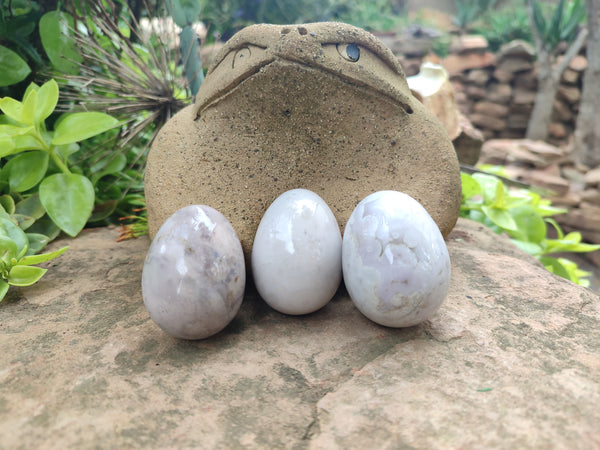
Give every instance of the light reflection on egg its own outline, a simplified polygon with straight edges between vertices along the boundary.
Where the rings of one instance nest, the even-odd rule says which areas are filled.
[[[407,194],[394,191],[381,191],[370,195],[360,202],[351,215],[344,230],[342,255],[344,283],[352,300],[365,316],[379,324],[392,327],[408,327],[429,319],[438,309],[447,295],[450,281],[450,259],[443,237],[438,227],[422,205]]]
[[[142,288],[143,300],[151,318],[160,328],[177,338],[188,339],[202,339],[215,334],[223,329],[234,318],[242,303],[246,278],[243,251],[240,242],[232,226],[221,213],[206,205],[192,205],[178,210],[166,220],[157,233],[148,251],[142,274]]]
[[[283,193],[270,205],[259,224],[253,245],[251,259],[253,277],[259,295],[272,307],[280,312],[294,315],[311,313],[319,309],[329,302],[338,288],[341,280],[341,234],[335,217],[323,199],[313,192],[305,189],[295,189]]]

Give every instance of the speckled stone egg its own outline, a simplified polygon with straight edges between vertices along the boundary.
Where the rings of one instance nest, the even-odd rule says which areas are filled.
[[[280,312],[294,315],[311,313],[319,309],[329,302],[338,288],[342,278],[341,263],[341,253],[342,239],[339,227],[334,215],[323,199],[315,193],[305,189],[295,189],[283,193],[269,206],[258,227],[251,254],[253,278],[259,295],[272,307]]]
[[[242,303],[246,279],[244,257],[240,242],[231,224],[220,212],[206,205],[192,205],[180,209],[167,219],[158,231],[148,251],[142,274],[142,290],[144,303],[153,321],[165,331],[175,337],[185,339],[202,339],[215,334],[223,329],[234,318]]]
[[[432,317],[446,297],[450,282],[451,266],[447,248],[439,228],[421,204],[407,194],[395,191],[378,191],[361,201],[352,213],[346,225],[343,238],[342,259],[344,281],[352,301],[365,316],[379,324],[391,327],[409,327]]]

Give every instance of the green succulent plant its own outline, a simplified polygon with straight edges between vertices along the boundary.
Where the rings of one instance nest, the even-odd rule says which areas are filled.
[[[484,224],[498,234],[506,233],[515,245],[536,258],[551,272],[584,286],[589,286],[588,272],[579,269],[577,264],[563,257],[549,256],[558,253],[569,253],[590,252],[600,249],[600,245],[589,244],[582,242],[582,235],[578,231],[565,234],[559,225],[551,216],[567,212],[566,210],[552,206],[551,201],[528,189],[508,189],[498,177],[491,174],[479,173],[472,174],[462,173],[462,201],[460,215]],[[557,238],[548,238],[548,226],[554,227]]]
[[[46,128],[46,119],[54,112],[59,96],[58,84],[52,79],[42,85],[30,84],[21,102],[8,96],[0,99],[0,175],[0,300],[5,296],[9,285],[24,286],[33,284],[45,273],[45,269],[31,266],[59,256],[65,249],[43,255],[35,255],[62,231],[71,236],[75,236],[83,229],[91,215],[95,204],[94,184],[90,179],[70,168],[70,156],[79,149],[79,142],[118,126],[119,122],[109,115],[98,112],[88,112],[65,114],[58,118],[53,131]]]

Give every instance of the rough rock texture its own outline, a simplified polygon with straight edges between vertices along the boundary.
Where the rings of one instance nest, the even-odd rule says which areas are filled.
[[[449,73],[457,93],[457,102],[462,113],[483,132],[486,139],[497,138],[524,138],[537,90],[537,69],[534,55],[535,51],[529,43],[519,40],[507,43],[495,54],[488,51],[485,39],[479,36],[456,37],[450,48],[450,54],[440,61]],[[561,78],[559,93],[554,103],[552,119],[549,130],[549,139],[556,144],[567,144],[572,136],[581,95],[581,89],[584,71],[587,65],[587,59],[582,55],[577,55],[571,62]],[[423,61],[440,59],[430,54],[411,63],[417,66]]]
[[[431,112],[439,119],[451,139],[460,163],[474,166],[478,161],[484,139],[482,133],[472,125],[470,121],[457,108],[454,88],[448,77],[447,71],[440,65],[424,62],[418,75],[407,78],[409,86],[415,95],[425,106]]]
[[[150,234],[154,234],[162,222],[179,208],[191,204],[207,204],[225,215],[237,231],[247,257],[260,219],[271,202],[280,194],[294,188],[309,188],[322,197],[331,208],[339,223],[345,223],[358,202],[371,193],[386,189],[403,191],[421,202],[446,236],[458,218],[461,196],[460,174],[456,154],[442,125],[410,92],[403,71],[390,50],[371,34],[349,25],[334,22],[293,26],[256,25],[242,30],[227,43],[210,69],[193,105],[176,115],[161,130],[149,154],[145,178]]]
[[[581,233],[585,242],[600,244],[600,169],[590,169],[584,166],[574,165],[571,153],[573,147],[558,147],[542,141],[498,139],[493,139],[485,142],[482,148],[479,163],[505,166],[505,171],[510,177],[545,190],[544,196],[550,198],[555,206],[567,209],[566,214],[557,215],[555,219],[567,231],[575,231]],[[590,259],[596,267],[600,267],[600,252],[585,253],[585,258]]]
[[[585,449],[600,447],[600,298],[592,292],[551,275],[515,247],[475,223],[461,219],[447,240],[454,271],[448,298],[432,321],[407,329],[391,329],[375,325],[360,314],[342,290],[325,308],[309,316],[291,317],[274,312],[252,293],[247,295],[236,319],[221,333],[205,341],[179,341],[168,336],[150,320],[142,302],[140,287],[142,262],[149,244],[147,237],[115,244],[116,229],[89,230],[70,242],[70,250],[51,264],[51,271],[34,287],[12,290],[0,306],[0,447],[9,449],[52,448],[336,448],[554,448]]]

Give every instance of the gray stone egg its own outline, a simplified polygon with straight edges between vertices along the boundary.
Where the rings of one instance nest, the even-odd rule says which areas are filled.
[[[246,275],[243,251],[239,240],[229,221],[218,210],[202,205],[192,205],[177,210],[159,229],[147,253],[142,274],[142,288],[143,300],[151,318],[159,327],[176,338],[187,339],[202,339],[214,335],[227,326],[239,310],[243,299]]]

